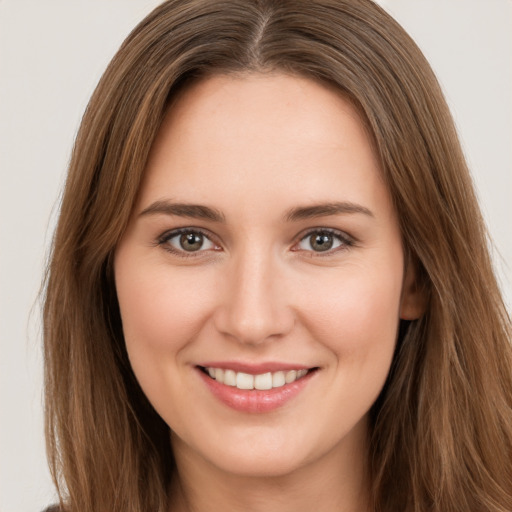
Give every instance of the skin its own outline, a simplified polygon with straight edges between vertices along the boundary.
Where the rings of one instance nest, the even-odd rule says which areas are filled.
[[[215,77],[199,82],[180,95],[170,109],[153,146],[135,212],[115,254],[115,276],[126,344],[132,367],[147,397],[172,430],[171,438],[178,469],[173,490],[175,510],[311,511],[321,510],[365,511],[369,484],[364,474],[367,448],[367,413],[382,389],[392,361],[399,318],[415,319],[421,312],[411,268],[405,264],[398,222],[373,149],[357,110],[336,91],[307,79],[278,74]],[[298,395],[278,409],[264,413],[239,412],[223,404],[208,390],[196,367],[204,361],[228,361],[258,362],[276,361],[318,368]],[[204,205],[221,214],[224,220],[190,217],[190,212],[166,212],[154,205],[158,202]],[[322,212],[306,217],[289,219],[292,209],[343,202],[358,206],[359,211]],[[185,252],[172,230],[180,228],[200,229],[207,237],[198,251]],[[311,246],[311,231],[335,230],[333,249],[321,252]]]

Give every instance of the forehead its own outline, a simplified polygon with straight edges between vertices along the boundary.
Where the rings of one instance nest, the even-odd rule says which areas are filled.
[[[385,193],[378,162],[364,123],[357,109],[335,89],[309,79],[281,74],[251,74],[242,76],[222,75],[208,78],[194,84],[180,93],[169,108],[151,152],[141,193],[142,203],[166,195],[186,201],[192,193],[194,201],[208,201],[218,196],[249,197],[259,190],[270,200],[287,201],[317,199],[314,195],[323,194],[322,200],[361,200],[357,196],[364,191],[372,196]],[[344,193],[351,194],[352,198],[340,198]]]
[[[254,143],[263,141],[276,130],[280,136],[278,140],[281,144],[287,141],[295,145],[299,141],[308,138],[308,142],[321,145],[340,145],[347,130],[356,130],[361,133],[361,138],[371,139],[358,109],[338,90],[333,86],[300,76],[277,73],[248,73],[244,74],[214,75],[194,83],[178,93],[168,109],[161,131],[168,131],[179,126],[174,135],[198,135],[203,137],[223,135],[227,144],[243,135],[252,136]],[[350,118],[351,123],[340,123],[340,118]],[[223,129],[221,133],[216,130],[220,125]],[[198,125],[202,127],[201,133],[197,132]]]

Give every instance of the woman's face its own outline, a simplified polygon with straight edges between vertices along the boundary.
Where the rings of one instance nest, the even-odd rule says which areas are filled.
[[[382,389],[393,356],[399,318],[413,318],[417,315],[412,275],[404,275],[404,259],[397,219],[373,149],[357,111],[336,92],[308,79],[279,75],[248,75],[244,77],[218,76],[201,82],[184,92],[170,109],[154,145],[133,217],[115,255],[115,278],[128,354],[136,377],[152,405],[171,428],[173,448],[179,457],[201,461],[227,471],[247,475],[279,475],[325,459],[341,460],[351,456],[362,458],[367,430],[366,415]]]

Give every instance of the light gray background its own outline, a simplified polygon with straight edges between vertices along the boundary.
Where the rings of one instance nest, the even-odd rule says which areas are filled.
[[[57,197],[63,181],[73,139],[88,99],[103,70],[130,29],[160,1],[156,0],[0,0],[0,365],[0,512],[38,512],[55,499],[45,461],[42,418],[42,380],[39,311],[36,298],[56,214]],[[496,255],[496,263],[509,307],[512,302],[511,280],[512,250],[512,0],[380,0],[381,4],[397,18],[417,41],[431,62],[441,82],[455,117],[491,233],[501,257]]]

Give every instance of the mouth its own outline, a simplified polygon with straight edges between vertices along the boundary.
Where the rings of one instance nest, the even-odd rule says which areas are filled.
[[[203,381],[214,396],[224,404],[240,412],[253,413],[260,413],[269,412],[279,408],[298,395],[308,384],[319,371],[318,367],[307,368],[303,367],[292,367],[288,365],[282,365],[281,369],[269,370],[274,369],[268,366],[256,368],[244,367],[237,365],[221,365],[209,364],[195,367]]]
[[[317,368],[305,369],[280,370],[273,372],[267,372],[256,374],[252,374],[234,370],[215,367],[212,366],[206,367],[197,367],[212,379],[227,386],[235,387],[241,390],[267,390],[279,388],[305,377],[309,373],[317,370]]]

